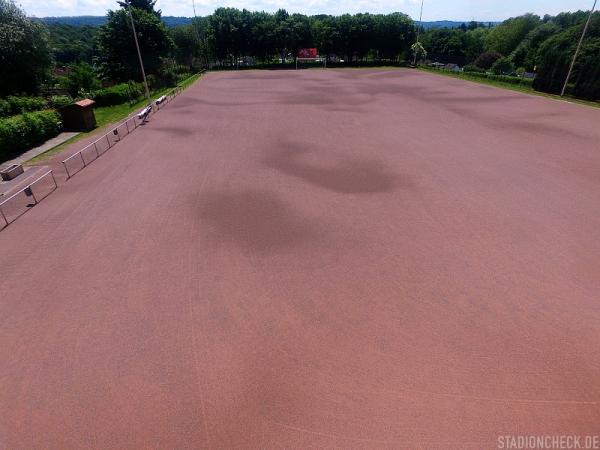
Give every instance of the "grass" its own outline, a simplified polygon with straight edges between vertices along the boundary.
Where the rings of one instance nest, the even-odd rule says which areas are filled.
[[[133,112],[143,107],[148,102],[145,98],[133,103],[128,103],[105,107],[94,108],[97,125],[95,129],[88,131],[82,132],[59,145],[33,158],[24,164],[29,165],[38,163],[62,151],[68,146],[88,137],[93,135],[102,133],[108,125],[117,123],[129,116]],[[195,74],[179,83],[179,86],[186,88],[200,78],[201,74]],[[152,97],[158,97],[173,89],[169,87],[152,92]]]
[[[568,96],[562,97],[558,95],[537,91],[530,86],[507,83],[497,80],[482,78],[475,76],[471,76],[467,73],[462,72],[458,73],[436,69],[431,69],[423,67],[418,67],[418,70],[439,75],[460,79],[468,81],[492,86],[500,88],[553,99],[573,103],[599,108],[600,108],[600,102],[596,101],[588,101]]]

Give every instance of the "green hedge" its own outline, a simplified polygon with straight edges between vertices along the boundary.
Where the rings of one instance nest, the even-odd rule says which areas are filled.
[[[109,88],[99,90],[94,93],[93,98],[96,102],[96,105],[100,107],[107,106],[111,106],[134,101],[140,98],[144,93],[144,86],[140,83],[129,82],[116,85]]]
[[[23,152],[31,147],[57,135],[60,131],[61,127],[61,120],[60,116],[56,111],[50,110],[46,110],[22,114],[4,119],[0,119],[0,161],[4,161]]]
[[[474,78],[487,79],[504,83],[508,84],[519,85],[525,86],[532,87],[533,79],[512,76],[473,72],[464,72],[464,76],[467,78]]]
[[[56,96],[52,96],[51,101],[52,106],[57,109],[71,104],[73,103],[73,101],[70,96],[62,95],[58,95]]]
[[[0,99],[0,117],[5,117],[20,114],[26,112],[43,110],[47,107],[47,103],[45,99],[40,97],[26,97],[10,96],[5,99]]]
[[[533,87],[533,79],[514,76],[502,75],[498,75],[490,73],[482,73],[474,71],[467,71],[465,66],[464,72],[449,72],[456,76],[467,79],[487,79],[504,83],[508,84],[519,85],[529,87]],[[430,71],[447,71],[444,69],[435,69],[430,67],[424,66],[420,66],[423,68]]]

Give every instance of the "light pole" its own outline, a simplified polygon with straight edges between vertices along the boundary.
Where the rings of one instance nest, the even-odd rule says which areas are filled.
[[[139,46],[137,35],[134,22],[130,3],[127,0],[128,11],[130,19],[136,48],[138,56],[144,83],[146,95],[149,104],[151,103],[149,90],[148,86],[144,67],[141,52]]]
[[[591,9],[578,44],[572,60],[560,95],[564,97],[564,94],[571,76],[572,71],[581,46],[586,33],[593,14],[594,10],[596,6],[597,0],[595,0]]]
[[[419,42],[419,39],[420,31],[422,20],[423,8],[424,0],[421,0],[420,16],[419,20],[419,24],[417,29],[416,44],[420,43]],[[413,61],[413,65],[416,66],[417,55],[418,47],[415,47],[414,57]]]

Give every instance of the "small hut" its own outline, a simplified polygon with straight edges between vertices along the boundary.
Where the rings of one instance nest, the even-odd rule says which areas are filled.
[[[95,128],[96,122],[93,107],[95,103],[92,99],[85,99],[63,107],[59,109],[60,116],[61,114],[64,129],[71,130],[89,130]]]

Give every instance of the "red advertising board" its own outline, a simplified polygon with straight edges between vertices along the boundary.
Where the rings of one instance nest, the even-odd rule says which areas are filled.
[[[298,50],[298,57],[301,58],[317,58],[318,56],[317,48],[303,48]]]

